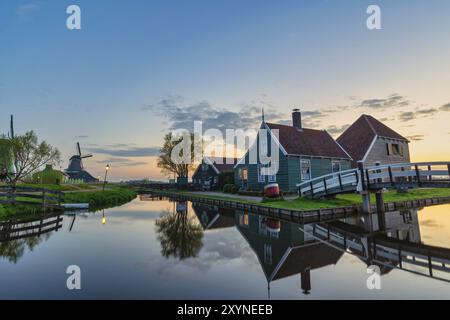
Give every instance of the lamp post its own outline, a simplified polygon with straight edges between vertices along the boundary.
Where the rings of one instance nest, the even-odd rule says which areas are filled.
[[[105,168],[105,174],[103,186],[103,192],[105,189],[106,181],[108,172],[110,168],[109,164],[107,164]]]

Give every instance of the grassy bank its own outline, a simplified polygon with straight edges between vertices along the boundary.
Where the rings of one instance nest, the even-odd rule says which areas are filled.
[[[97,210],[116,206],[124,204],[132,200],[137,196],[136,192],[127,188],[118,187],[110,184],[104,192],[95,185],[27,185],[25,186],[44,187],[53,190],[61,191],[65,192],[64,203],[90,203],[90,210]],[[44,212],[43,208],[38,205],[19,205],[15,206],[5,205],[0,205],[0,219],[15,217],[19,217],[36,215]],[[23,200],[39,202],[42,200],[24,198]],[[22,200],[22,198],[18,196],[17,200]]]
[[[96,191],[74,192],[66,193],[64,199],[64,203],[90,203],[90,210],[96,210],[121,205],[128,202],[132,200],[137,196],[136,192],[130,189],[126,188],[116,187],[112,187],[111,189],[103,191],[100,190]]]
[[[238,197],[229,197],[217,195],[207,195],[199,193],[194,193],[182,191],[168,191],[172,193],[177,193],[194,197],[233,201],[241,203],[247,203],[260,204],[265,206],[284,209],[303,210],[307,210],[322,209],[347,206],[360,205],[362,201],[360,194],[344,194],[336,196],[336,198],[332,199],[314,200],[306,198],[299,198],[291,200],[271,200],[260,202],[243,199]],[[432,188],[428,189],[416,189],[410,190],[406,193],[399,193],[395,191],[389,191],[384,193],[385,202],[392,202],[424,199],[440,197],[450,197],[450,188]],[[375,195],[372,195],[372,203],[375,203]]]

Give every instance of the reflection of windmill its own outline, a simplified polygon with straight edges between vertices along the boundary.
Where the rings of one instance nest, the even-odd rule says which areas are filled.
[[[84,169],[83,163],[83,159],[92,157],[92,154],[87,154],[83,155],[81,152],[81,147],[78,141],[76,145],[76,150],[77,154],[73,155],[70,159],[68,168],[65,171],[71,179],[81,180],[84,182],[96,182],[97,180],[91,175],[86,171]]]

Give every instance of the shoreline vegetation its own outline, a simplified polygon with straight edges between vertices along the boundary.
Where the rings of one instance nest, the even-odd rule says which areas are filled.
[[[133,189],[115,185],[108,185],[106,189],[103,191],[100,185],[91,184],[69,185],[47,185],[23,184],[22,186],[43,188],[58,191],[64,192],[64,203],[89,203],[89,211],[95,211],[122,205],[136,198],[137,194]],[[13,206],[0,204],[0,219],[4,219],[18,217],[25,217],[57,211],[45,210],[40,205],[19,205]]]
[[[217,195],[208,195],[199,193],[195,193],[187,191],[171,190],[148,190],[160,194],[164,194],[170,197],[170,194],[177,195],[190,196],[198,198],[213,199],[218,200],[231,201],[239,203],[257,205],[279,209],[285,209],[301,211],[324,209],[329,209],[343,207],[348,207],[362,204],[362,197],[358,194],[344,194],[338,195],[334,198],[330,199],[316,200],[305,198],[264,200],[260,202],[236,197],[223,196]],[[425,188],[423,189],[413,189],[406,192],[388,191],[384,192],[384,202],[398,202],[414,200],[420,200],[432,198],[450,197],[450,188]],[[371,203],[375,203],[375,195],[371,194]]]

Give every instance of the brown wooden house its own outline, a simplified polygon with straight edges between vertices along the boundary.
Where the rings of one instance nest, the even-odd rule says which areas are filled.
[[[364,114],[355,121],[349,128],[345,130],[336,141],[349,153],[353,160],[352,167],[357,167],[357,162],[362,160],[365,166],[371,166],[378,163],[382,164],[409,163],[410,159],[408,140],[404,137],[373,117],[369,115]]]

